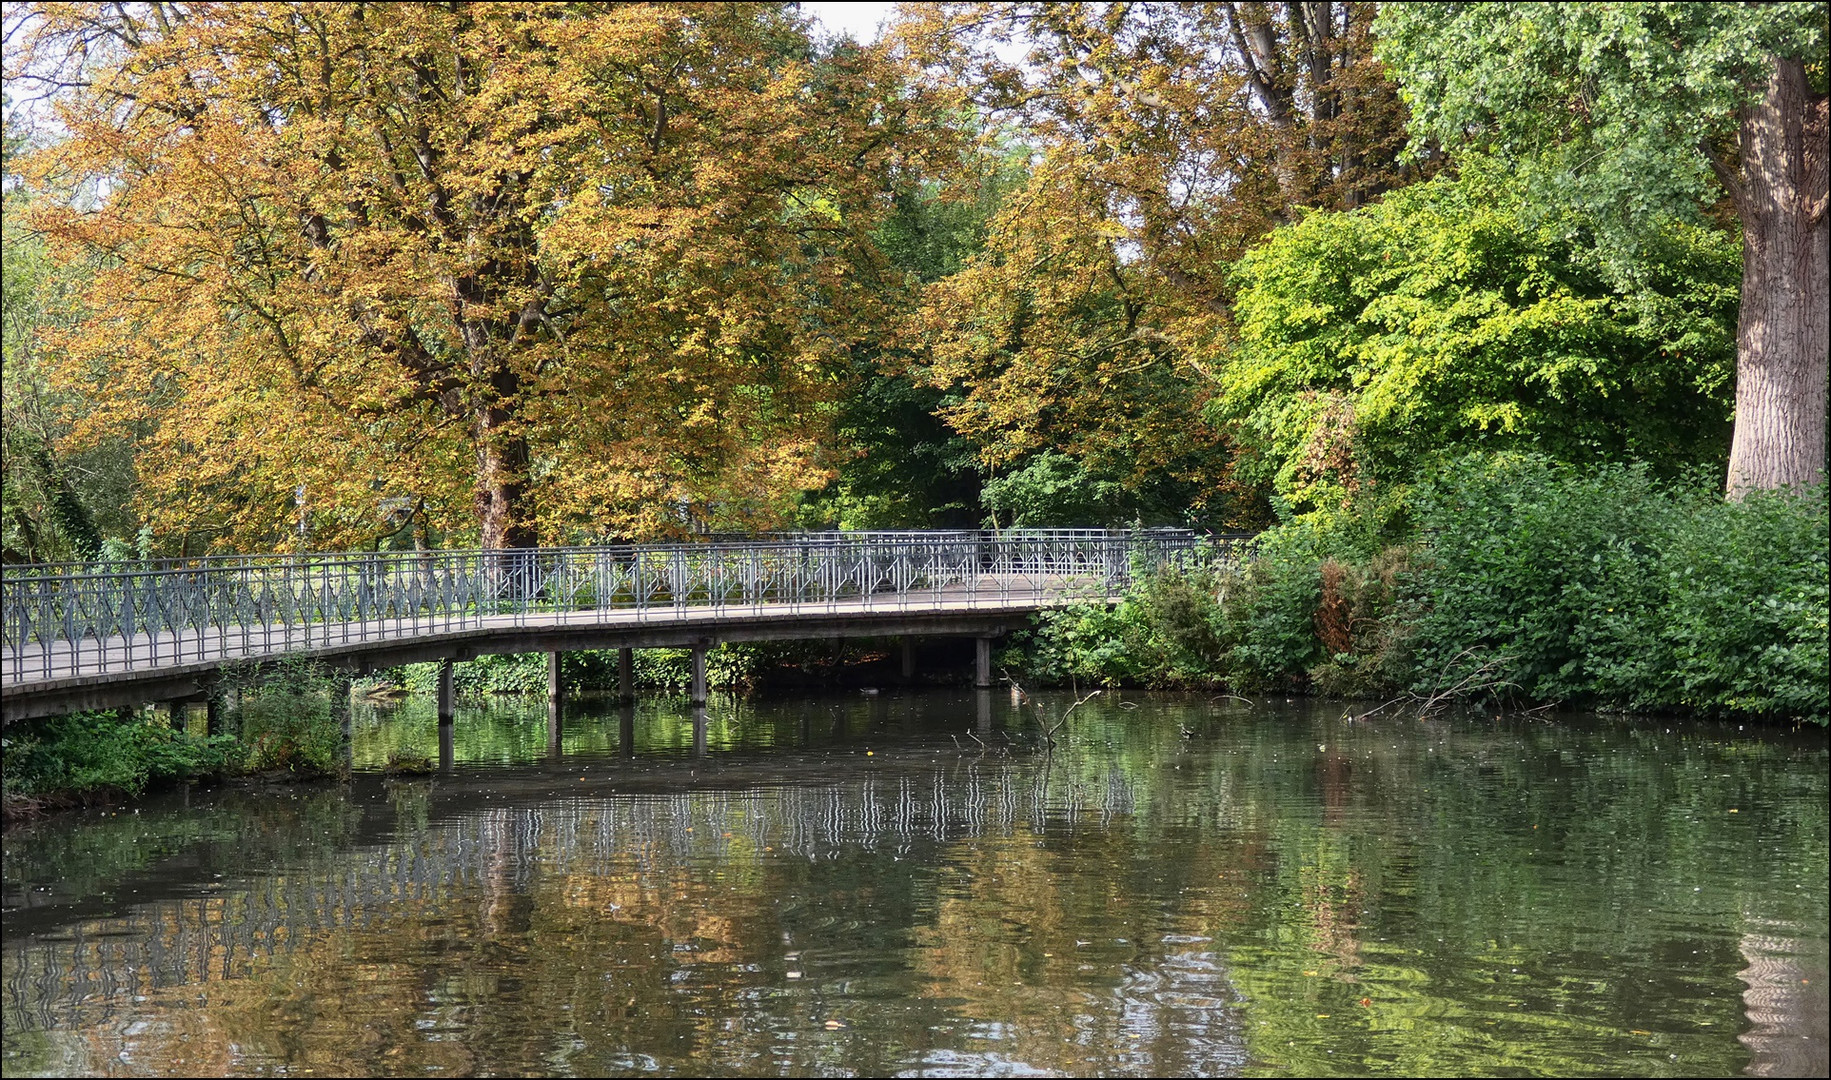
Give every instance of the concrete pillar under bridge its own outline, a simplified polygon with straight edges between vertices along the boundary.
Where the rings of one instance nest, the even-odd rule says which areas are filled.
[[[240,702],[240,693],[238,689],[223,686],[219,682],[211,691],[206,699],[206,732],[210,735],[226,734],[230,715],[239,712]]]
[[[448,659],[440,662],[437,686],[437,712],[438,724],[443,728],[448,727],[452,724],[455,712],[455,698],[453,680],[453,662]]]
[[[346,773],[353,760],[353,734],[352,723],[354,680],[347,672],[342,672],[332,681],[331,700],[333,715],[338,723],[340,734],[339,755]]]
[[[561,676],[561,662],[562,654],[558,651],[548,651],[547,656],[547,715],[549,752],[557,755],[562,731],[562,712],[564,697]]]
[[[993,638],[985,636],[975,638],[976,649],[975,662],[975,688],[985,689],[992,687],[991,658]]]
[[[618,649],[618,703],[628,703],[634,701],[633,686],[633,649],[628,647]]]
[[[692,645],[691,658],[691,676],[690,703],[697,706],[703,706],[707,700],[706,652],[711,642],[702,641]]]
[[[187,731],[189,726],[189,717],[192,704],[200,700],[195,697],[188,697],[174,699],[163,703],[167,713],[167,722],[169,727],[176,731],[183,732]]]

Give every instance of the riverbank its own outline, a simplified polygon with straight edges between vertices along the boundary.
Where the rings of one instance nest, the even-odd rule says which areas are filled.
[[[1524,708],[1549,704],[1825,725],[1831,710],[1827,647],[1827,506],[1824,488],[1805,495],[1764,494],[1726,503],[1703,481],[1663,481],[1638,468],[1602,467],[1585,471],[1532,456],[1499,455],[1466,460],[1432,482],[1332,515],[1315,515],[1263,533],[1248,559],[1201,559],[1186,567],[1145,575],[1118,606],[1087,605],[1046,615],[1002,657],[1009,670],[1046,684],[1171,687],[1375,697],[1421,707],[1486,700]]]
[[[251,684],[232,687],[227,694],[237,703],[224,711],[226,731],[212,733],[188,713],[152,709],[86,712],[15,723],[5,731],[1,810],[7,827],[53,812],[85,806],[121,804],[175,785],[221,782],[246,777],[305,782],[344,773],[342,717],[349,705],[334,698],[346,686],[312,665],[287,665]]]
[[[1051,613],[1009,641],[998,667],[1024,686],[1196,688],[1235,694],[1369,698],[1423,713],[1456,704],[1529,708],[1555,705],[1822,726],[1830,713],[1826,493],[1760,495],[1725,503],[1708,483],[1662,480],[1636,468],[1604,467],[1584,472],[1529,455],[1469,458],[1428,484],[1272,529],[1243,560],[1213,552],[1179,568],[1139,573],[1131,593],[1118,605],[1088,604]],[[153,715],[85,714],[17,725],[6,734],[5,801],[7,818],[61,805],[132,798],[155,786],[265,771],[312,777],[337,773],[342,735],[332,697],[348,684],[307,666],[238,691],[242,706],[225,736],[191,732]],[[707,655],[711,685],[737,690],[889,687],[903,682],[892,642],[723,644]],[[456,665],[454,685],[462,698],[545,691],[545,654],[486,657]],[[689,655],[685,650],[640,650],[634,659],[636,688],[668,693],[687,684]],[[615,652],[572,652],[561,658],[567,692],[616,686]],[[923,643],[918,683],[964,679],[964,643]],[[359,691],[431,692],[438,666],[429,664],[378,672]]]

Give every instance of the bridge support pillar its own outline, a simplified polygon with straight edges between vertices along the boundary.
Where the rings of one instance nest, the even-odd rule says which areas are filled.
[[[992,687],[991,663],[992,637],[978,637],[976,642],[975,687],[983,689]]]
[[[167,725],[174,730],[182,732],[187,730],[190,699],[184,698],[170,700],[163,704],[167,714]]]
[[[618,699],[620,703],[628,703],[634,701],[633,686],[633,648],[620,648],[618,652]]]
[[[449,659],[440,662],[437,689],[437,710],[438,724],[442,727],[450,725],[453,721],[455,709],[455,700],[453,681],[453,663]]]
[[[547,702],[548,748],[549,756],[559,756],[562,727],[563,685],[561,681],[561,652],[550,650],[547,654]]]
[[[354,687],[352,678],[346,673],[338,676],[332,681],[331,696],[332,713],[338,723],[340,734],[339,757],[346,768],[350,765],[353,755],[352,704]]]
[[[906,683],[911,681],[914,677],[916,661],[915,648],[915,641],[913,637],[906,635],[901,640],[901,678]]]
[[[704,705],[707,699],[706,658],[707,645],[702,643],[693,645],[691,656],[691,679],[690,702],[694,705]]]
[[[224,687],[219,684],[212,689],[206,699],[206,730],[208,735],[220,735],[226,732],[230,715],[238,711],[240,694],[238,689]]]

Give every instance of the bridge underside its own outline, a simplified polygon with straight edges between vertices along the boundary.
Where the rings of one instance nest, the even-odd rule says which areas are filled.
[[[1040,601],[986,610],[876,608],[866,604],[828,612],[751,610],[743,612],[684,609],[670,617],[650,610],[640,621],[575,620],[564,616],[519,616],[503,625],[470,626],[452,631],[422,630],[409,637],[385,636],[269,651],[225,646],[197,650],[214,655],[99,674],[76,674],[9,683],[0,697],[0,724],[79,711],[132,707],[151,701],[174,701],[208,695],[229,666],[242,673],[304,658],[354,672],[419,662],[473,659],[481,655],[628,648],[703,648],[726,642],[905,636],[996,636],[1026,624],[1030,616],[1061,601]]]

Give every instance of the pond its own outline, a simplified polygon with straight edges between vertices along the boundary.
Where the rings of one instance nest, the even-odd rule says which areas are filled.
[[[902,1074],[1825,1075],[1827,998],[1828,760],[1825,734],[1588,716],[1345,717],[1341,703],[1105,694],[1072,710],[1066,695],[1015,706],[1003,692],[885,690],[884,694],[713,701],[699,736],[685,702],[569,703],[561,739],[550,747],[543,701],[460,709],[442,772],[420,780],[384,780],[379,766],[403,746],[439,758],[438,731],[429,701],[357,716],[350,784],[190,790],[121,810],[64,816],[5,838],[2,1065],[7,1075]],[[1038,716],[1066,736],[1050,753],[1037,748]]]

